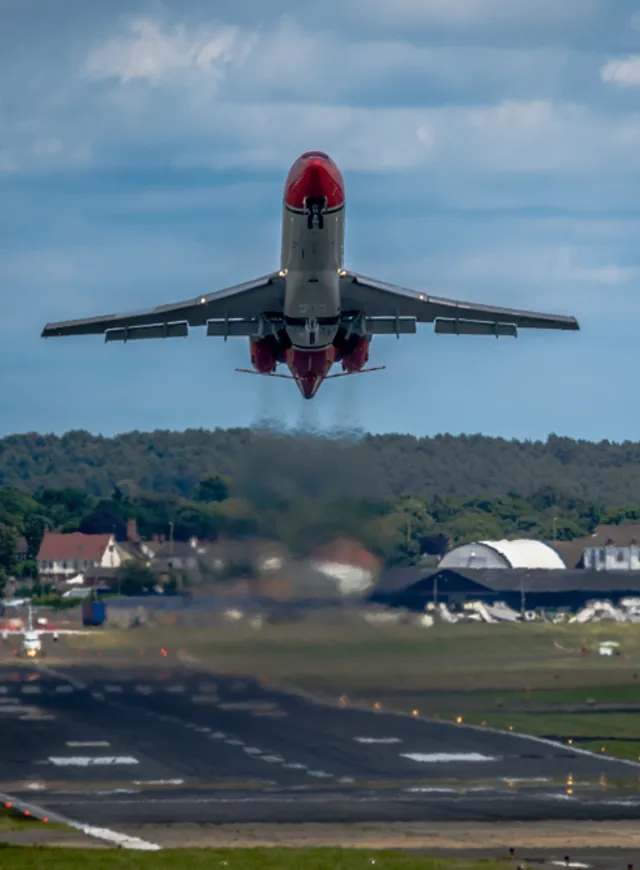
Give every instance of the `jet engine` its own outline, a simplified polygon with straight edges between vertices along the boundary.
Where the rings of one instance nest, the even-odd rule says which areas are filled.
[[[368,363],[369,355],[370,337],[366,336],[352,335],[347,339],[339,350],[339,357],[341,361],[343,370],[349,373],[354,373],[359,371]]]
[[[281,356],[277,339],[273,336],[266,336],[268,337],[257,339],[250,338],[251,361],[254,368],[262,374],[268,374],[274,372]]]

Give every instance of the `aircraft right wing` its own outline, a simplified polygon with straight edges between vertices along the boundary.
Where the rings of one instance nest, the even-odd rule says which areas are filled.
[[[414,323],[435,323],[436,332],[443,334],[475,334],[516,335],[519,328],[566,330],[577,331],[580,327],[575,317],[532,312],[473,303],[437,297],[366,277],[346,270],[341,276],[341,296],[343,309],[364,311],[368,318],[410,320]],[[375,323],[372,319],[372,329]]]
[[[126,314],[111,314],[88,318],[46,324],[41,334],[43,338],[78,335],[105,334],[106,340],[119,340],[124,341],[143,338],[185,337],[192,326],[206,326],[209,320],[217,321],[221,328],[208,331],[209,335],[223,335],[235,333],[224,331],[224,324],[234,320],[249,323],[257,320],[262,312],[282,312],[284,305],[284,278],[277,272],[248,282],[191,299]]]

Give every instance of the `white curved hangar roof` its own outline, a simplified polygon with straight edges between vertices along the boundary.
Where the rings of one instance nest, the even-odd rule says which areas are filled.
[[[566,569],[566,565],[558,553],[550,546],[540,541],[527,539],[517,540],[483,541],[459,545],[447,553],[439,563],[439,567],[444,568],[482,567],[493,568],[553,569]]]
[[[528,539],[519,539],[517,540],[484,541],[480,543],[499,552],[507,561],[512,568],[545,569],[564,569],[566,566],[559,554],[550,546],[540,541]]]

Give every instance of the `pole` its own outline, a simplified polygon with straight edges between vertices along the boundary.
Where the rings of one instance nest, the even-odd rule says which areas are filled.
[[[521,575],[520,580],[521,605],[521,613],[524,621],[526,609],[525,603],[524,580],[524,575]]]

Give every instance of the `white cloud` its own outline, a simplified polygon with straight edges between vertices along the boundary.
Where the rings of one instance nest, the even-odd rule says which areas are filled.
[[[631,55],[625,58],[615,59],[608,62],[601,68],[601,77],[604,82],[614,84],[620,87],[631,87],[640,86],[640,55]]]
[[[501,28],[523,25],[538,26],[591,18],[599,8],[598,0],[396,0],[392,4],[386,0],[347,0],[347,7],[379,22],[387,22],[406,29],[413,25],[459,28],[482,25]]]
[[[85,73],[89,78],[98,79],[116,78],[124,84],[139,79],[155,85],[187,72],[195,72],[219,82],[228,66],[243,62],[251,48],[255,37],[241,32],[237,26],[209,25],[189,31],[182,23],[171,27],[153,19],[139,18],[129,22],[129,32],[112,38],[92,49],[86,61]]]

